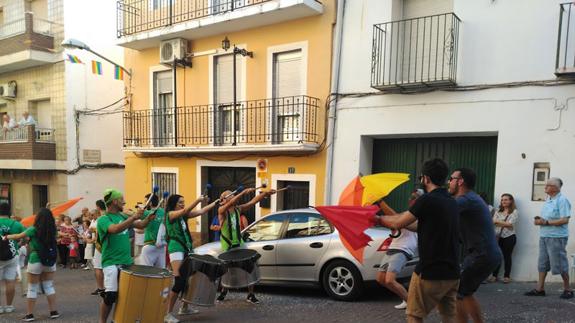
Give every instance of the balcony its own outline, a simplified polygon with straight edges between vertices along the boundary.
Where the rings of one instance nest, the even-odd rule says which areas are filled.
[[[564,3],[560,5],[558,35],[556,57],[555,74],[559,77],[568,77],[572,78],[575,77],[575,39],[573,39],[573,35],[575,35],[575,3]]]
[[[56,62],[61,57],[54,53],[54,45],[55,23],[42,19],[33,17],[33,14],[28,12],[22,18],[5,23],[0,26],[0,73],[8,72]]]
[[[456,80],[458,56],[458,43],[460,19],[453,13],[442,14],[390,22],[374,25],[373,30],[371,79],[371,87],[384,92],[409,92],[426,91],[430,89],[452,87],[456,85]]]
[[[318,115],[320,100],[309,96],[296,96],[238,102],[234,110],[233,104],[206,105],[134,111],[124,113],[124,148],[128,151],[144,153],[162,153],[171,152],[192,153],[277,152],[294,154],[315,152],[319,147],[321,138],[318,126],[320,120]]]
[[[0,129],[0,169],[55,169],[56,165],[56,145],[54,135],[54,129],[38,128],[34,126],[27,126],[12,129],[10,130]]]
[[[129,48],[139,50],[152,47],[158,47],[161,40],[176,38],[195,39],[273,24],[320,14],[323,12],[323,6],[318,0],[117,0],[117,36],[120,40],[119,45]]]

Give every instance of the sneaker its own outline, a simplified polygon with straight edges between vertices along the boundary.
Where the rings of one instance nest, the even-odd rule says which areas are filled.
[[[168,313],[164,318],[164,323],[179,323],[180,321],[170,313]]]
[[[492,283],[494,283],[498,281],[497,277],[495,276],[490,276],[487,280],[487,282]]]
[[[254,294],[249,294],[247,297],[247,302],[254,304],[259,304],[260,302],[255,296]]]
[[[223,301],[225,298],[227,294],[227,290],[222,292],[221,292],[219,296],[217,297],[217,301]]]
[[[540,290],[534,289],[532,290],[523,294],[526,296],[545,296],[546,294],[544,290],[538,291]]]
[[[504,277],[503,282],[505,284],[507,284],[511,282],[511,279],[508,277]]]
[[[198,314],[200,311],[197,309],[191,308],[187,306],[182,306],[178,311],[177,315],[187,315]]]
[[[5,314],[6,313],[10,313],[14,312],[15,309],[13,305],[9,305],[11,306],[5,306],[3,309]]]
[[[55,319],[60,317],[60,315],[58,311],[51,311],[50,313],[50,317],[51,319]]]
[[[574,293],[575,292],[571,291],[564,290],[562,294],[560,296],[561,299],[570,299],[574,297]]]
[[[35,320],[34,316],[32,315],[34,314],[28,314],[22,318],[22,321],[30,322]]]
[[[403,302],[395,306],[394,307],[394,308],[399,310],[403,310],[407,308],[407,304],[406,301],[401,301]]]

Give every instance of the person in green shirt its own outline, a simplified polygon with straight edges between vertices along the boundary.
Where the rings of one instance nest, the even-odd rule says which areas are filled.
[[[150,204],[151,208],[145,211],[144,212],[144,218],[147,218],[151,214],[155,213],[156,216],[154,220],[149,223],[144,232],[144,245],[140,257],[142,265],[153,266],[159,268],[166,268],[165,244],[166,245],[165,237],[161,236],[157,237],[161,226],[164,220],[165,210],[158,207],[159,203],[159,199],[156,194],[150,195],[149,193],[145,198],[148,199],[151,195]]]
[[[131,227],[143,229],[147,226],[149,222],[155,220],[155,214],[151,214],[145,220],[140,220],[143,214],[143,210],[139,209],[134,213],[125,214],[123,209],[125,204],[123,195],[120,191],[113,189],[109,189],[104,192],[104,199],[107,209],[107,213],[99,217],[97,223],[98,238],[101,245],[102,261],[102,268],[104,276],[104,287],[105,291],[102,294],[103,301],[100,306],[100,323],[106,323],[109,314],[117,298],[118,290],[119,267],[123,265],[133,265],[133,260],[131,254],[131,247],[128,229]]]
[[[47,297],[50,313],[50,318],[54,319],[59,317],[60,315],[56,309],[56,298],[53,277],[56,270],[55,260],[56,256],[56,239],[57,231],[54,217],[49,209],[43,208],[36,214],[34,225],[30,227],[25,231],[21,233],[4,236],[5,239],[18,240],[28,237],[30,240],[30,252],[27,271],[28,275],[27,306],[27,314],[24,316],[23,321],[35,321],[33,312],[35,305],[37,296],[40,289],[39,283],[42,283],[42,289]],[[39,254],[40,250],[53,250],[53,261],[51,267],[43,264]]]
[[[175,278],[175,282],[170,294],[168,305],[168,312],[164,320],[167,323],[176,323],[180,321],[172,314],[178,295],[184,290],[186,282],[184,277],[180,277],[179,271],[181,263],[186,255],[193,252],[193,248],[192,239],[187,224],[187,220],[199,216],[208,212],[216,205],[217,200],[199,210],[194,210],[195,207],[201,203],[207,203],[209,199],[205,196],[201,196],[186,208],[184,197],[177,194],[173,194],[167,199],[165,222],[168,244],[168,248],[170,264]],[[185,303],[177,313],[181,315],[197,313],[197,310],[189,310]]]
[[[0,259],[0,280],[5,283],[6,306],[4,307],[0,306],[0,313],[10,313],[14,311],[14,306],[12,305],[15,293],[15,283],[18,271],[19,262],[18,259],[18,246],[16,241],[10,241],[9,244],[11,252],[14,256],[12,259],[1,261]],[[10,204],[6,203],[0,203],[0,236],[12,234],[17,234],[23,232],[25,229],[21,223],[10,218],[11,210]]]
[[[276,190],[271,190],[263,192],[257,195],[245,204],[237,205],[240,199],[245,195],[255,192],[255,188],[248,188],[235,195],[230,190],[222,192],[220,199],[220,206],[218,209],[218,217],[221,228],[220,231],[220,241],[223,253],[233,248],[238,248],[243,246],[244,242],[241,236],[241,215],[266,197],[275,194]],[[259,300],[255,297],[254,290],[254,285],[249,285],[248,292],[247,301],[254,304],[258,304]],[[222,302],[227,294],[227,289],[223,288],[217,300]]]

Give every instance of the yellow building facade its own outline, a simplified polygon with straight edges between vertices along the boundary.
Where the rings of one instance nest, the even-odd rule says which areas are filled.
[[[120,44],[125,47],[125,63],[132,75],[125,78],[131,97],[130,110],[124,113],[125,184],[127,205],[131,206],[142,200],[155,184],[163,191],[180,194],[190,203],[200,195],[206,193],[216,199],[223,190],[266,185],[275,189],[288,188],[258,205],[247,216],[251,222],[273,211],[323,204],[326,157],[325,144],[327,118],[326,101],[330,93],[332,30],[335,19],[335,2],[267,0],[235,2],[237,7],[214,5],[207,1],[204,10],[185,7],[177,0],[172,3],[173,8],[166,8],[155,2],[136,8],[127,0],[119,8],[120,23],[118,29]],[[208,228],[215,212],[190,221],[190,230],[201,234],[203,243],[211,238]],[[173,22],[164,27],[152,27],[158,22]],[[147,14],[133,15],[134,11],[143,12]]]

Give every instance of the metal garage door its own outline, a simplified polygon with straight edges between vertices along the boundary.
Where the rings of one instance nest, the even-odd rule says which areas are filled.
[[[450,172],[454,169],[460,167],[468,167],[473,169],[477,174],[476,192],[486,192],[491,204],[493,199],[497,148],[497,137],[461,137],[457,138],[421,138],[399,139],[388,139],[374,140],[372,173],[385,172],[402,172],[409,173],[411,180],[390,194],[385,200],[397,211],[405,210],[410,192],[416,188],[416,181],[424,161],[436,157],[444,159],[450,167]]]

